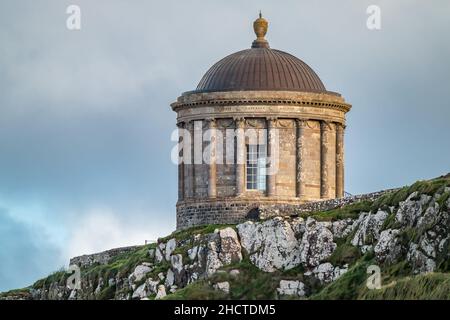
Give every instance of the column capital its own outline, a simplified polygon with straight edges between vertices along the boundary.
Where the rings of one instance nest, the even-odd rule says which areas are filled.
[[[217,126],[217,120],[214,118],[207,118],[205,119],[208,124],[209,128],[216,128]]]
[[[235,121],[236,128],[244,128],[245,126],[245,118],[243,117],[233,117],[234,123]]]
[[[266,121],[268,122],[268,126],[269,128],[274,127],[277,125],[278,119],[277,117],[266,117]]]
[[[295,120],[297,127],[305,127],[307,124],[308,119],[300,118],[296,118]]]
[[[332,130],[331,125],[331,123],[329,121],[321,120],[320,123],[321,130],[328,131],[328,130]]]
[[[182,121],[178,122],[177,122],[176,126],[181,129],[185,128],[186,124],[186,122]]]
[[[346,125],[342,123],[338,122],[335,123],[336,129],[338,131],[344,131],[346,127]]]

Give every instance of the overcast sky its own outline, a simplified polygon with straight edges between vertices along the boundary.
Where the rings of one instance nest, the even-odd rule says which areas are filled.
[[[270,24],[267,37],[271,47],[292,53],[310,65],[320,77],[328,90],[340,92],[353,107],[348,116],[346,136],[346,191],[355,194],[410,184],[416,180],[435,177],[450,171],[450,40],[450,1],[436,0],[432,3],[417,0],[373,1],[350,0],[288,1],[189,0],[185,1],[53,0],[1,0],[0,5],[0,291],[28,285],[37,279],[67,264],[69,257],[119,246],[142,243],[170,233],[175,228],[175,207],[177,192],[177,167],[170,162],[171,133],[175,126],[175,115],[168,106],[182,92],[194,89],[202,76],[213,63],[234,51],[249,48],[254,37],[252,24],[260,8]],[[81,7],[81,31],[69,31],[66,27],[66,9],[72,3]],[[381,7],[381,30],[371,31],[366,28],[366,9],[371,3]]]

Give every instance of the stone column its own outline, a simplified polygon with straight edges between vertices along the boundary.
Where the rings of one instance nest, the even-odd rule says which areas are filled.
[[[268,169],[267,182],[266,180],[267,186],[267,196],[272,197],[276,196],[276,170],[274,170],[274,166],[279,164],[275,164],[274,161],[279,161],[276,158],[277,154],[274,154],[274,148],[280,147],[275,145],[277,142],[275,139],[275,130],[277,130],[276,126],[277,120],[276,118],[267,118],[267,128],[268,132],[267,137],[267,155],[270,162],[270,165]]]
[[[340,198],[344,197],[344,125],[340,124],[341,123],[336,123],[336,198]]]
[[[207,119],[208,123],[208,128],[210,136],[210,143],[209,147],[210,151],[209,155],[208,176],[208,198],[215,198],[217,194],[216,185],[216,176],[217,172],[216,163],[216,121],[215,119]]]
[[[193,198],[195,193],[194,194],[195,188],[195,181],[194,158],[194,121],[190,121],[185,124],[185,133],[189,136],[183,138],[184,142],[185,153],[184,154],[186,162],[185,161],[184,178],[184,198]]]
[[[245,190],[245,169],[246,157],[245,134],[245,122],[244,118],[235,118],[236,138],[236,195],[238,196],[243,194]]]
[[[184,122],[179,122],[178,124],[177,122],[179,140],[178,138],[178,162],[179,160],[178,167],[178,200],[181,201],[184,199],[185,188],[184,183],[185,179],[184,174],[184,166],[185,168],[184,160],[185,162],[184,155],[185,157],[186,153],[184,150],[184,146],[188,144],[185,143],[184,132]]]
[[[304,197],[305,193],[305,164],[304,153],[305,143],[304,128],[306,124],[304,119],[296,119],[296,197]]]
[[[321,132],[321,153],[320,157],[321,179],[321,186],[320,193],[321,199],[325,199],[329,198],[329,192],[328,169],[328,154],[329,152],[328,147],[330,131],[330,128],[328,123],[322,120],[320,124]]]

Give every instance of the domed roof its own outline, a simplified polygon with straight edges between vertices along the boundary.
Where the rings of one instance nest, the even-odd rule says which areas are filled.
[[[303,61],[288,53],[270,48],[267,41],[263,38],[267,31],[268,22],[260,16],[254,23],[254,28],[257,38],[253,43],[251,49],[243,50],[232,54],[215,63],[205,74],[196,88],[196,92],[227,91],[264,90],[278,91],[285,90],[290,91],[313,92],[326,92],[325,86],[315,72]]]

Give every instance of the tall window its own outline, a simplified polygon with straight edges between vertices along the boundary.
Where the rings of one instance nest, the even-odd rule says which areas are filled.
[[[266,145],[247,145],[247,164],[246,168],[247,186],[247,190],[257,190],[266,191]]]

